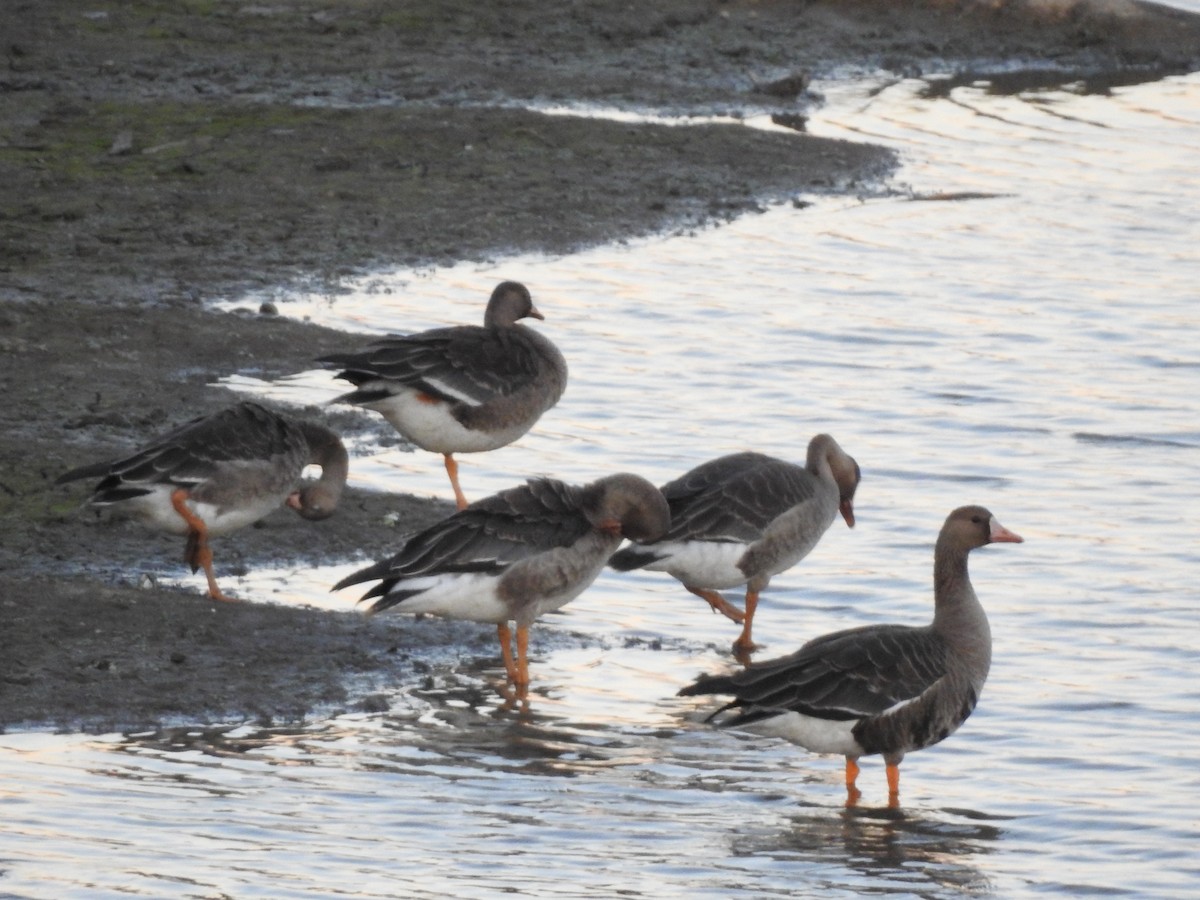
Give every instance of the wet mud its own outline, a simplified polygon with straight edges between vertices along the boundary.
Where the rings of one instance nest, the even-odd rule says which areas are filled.
[[[1068,83],[1090,91],[1196,69],[1200,54],[1197,18],[1159,7],[1123,2],[702,2],[547,4],[287,0],[263,5],[207,2],[25,0],[0,9],[0,405],[0,728],[137,729],[172,723],[299,720],[322,710],[375,708],[382,686],[425,676],[430,667],[495,655],[489,628],[359,615],[348,598],[346,613],[208,600],[200,578],[180,588],[159,585],[159,576],[183,573],[182,542],[78,509],[87,486],[52,484],[72,466],[126,452],[169,427],[233,400],[215,381],[237,373],[268,379],[308,368],[312,358],[356,345],[356,338],[257,311],[218,314],[206,306],[214,299],[314,285],[335,295],[344,280],[379,266],[432,266],[526,251],[559,253],[653,233],[686,232],[817,193],[886,194],[896,158],[886,149],[805,135],[804,118],[823,101],[811,84],[826,77],[993,79],[999,90]],[[218,577],[277,563],[300,565],[381,556],[450,509],[443,503],[403,494],[350,492],[334,519],[308,523],[281,509],[258,525],[214,542]],[[569,104],[739,117],[767,114],[793,127],[793,135],[714,125],[680,128],[541,114],[531,110]],[[398,440],[377,418],[328,407],[302,411],[340,430]],[[552,316],[553,297],[537,301]],[[481,308],[492,285],[479,285]]]

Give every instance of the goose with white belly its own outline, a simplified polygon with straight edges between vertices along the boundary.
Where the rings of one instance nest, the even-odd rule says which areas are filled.
[[[543,319],[526,286],[509,280],[495,287],[486,309],[483,326],[450,326],[408,335],[393,335],[375,341],[361,351],[321,357],[318,362],[340,370],[336,377],[351,382],[356,389],[335,399],[379,412],[400,434],[421,449],[442,454],[458,508],[465,508],[468,502],[460,486],[454,453],[486,452],[508,445],[524,435],[560,399],[567,383],[567,367],[561,353],[547,337],[519,323],[524,318]]]
[[[584,591],[593,582],[623,538],[653,540],[665,531],[670,520],[666,501],[655,486],[638,476],[622,472],[581,487],[542,477],[477,501],[409,539],[397,554],[342,579],[332,590],[370,581],[379,581],[360,600],[377,598],[368,611],[374,614],[390,608],[496,625],[507,676],[522,697],[529,684],[527,651],[530,625],[543,614],[559,609]],[[513,654],[510,621],[516,624],[516,649]]]
[[[707,717],[710,722],[733,710],[719,725],[782,738],[817,753],[836,753],[846,756],[845,780],[850,804],[857,799],[858,758],[879,753],[885,759],[891,806],[899,802],[899,765],[907,753],[936,744],[952,734],[975,709],[990,667],[992,647],[989,623],[968,575],[968,553],[992,542],[1022,543],[1022,538],[1002,526],[986,508],[966,505],[948,515],[937,540],[934,557],[934,616],[931,624],[921,627],[890,624],[848,629],[813,639],[789,656],[752,665],[729,675],[706,675],[679,692],[681,696],[729,694],[735,698]]]
[[[253,402],[242,402],[211,415],[195,418],[124,458],[77,467],[58,478],[56,484],[94,476],[101,478],[88,501],[93,506],[113,509],[168,533],[186,535],[185,561],[194,571],[204,568],[211,598],[231,601],[218,587],[208,537],[229,533],[258,521],[284,503],[306,519],[320,520],[334,513],[347,478],[348,457],[340,438],[326,427],[279,414]],[[322,467],[321,477],[301,489],[298,485],[303,471],[310,463]]]
[[[855,524],[853,501],[861,476],[859,466],[830,435],[820,433],[809,441],[805,466],[751,451],[728,455],[706,462],[661,488],[671,510],[671,527],[665,537],[655,542],[638,542],[617,552],[610,563],[618,572],[639,568],[668,572],[713,608],[744,627],[733,647],[740,660],[757,647],[752,640],[752,625],[760,594],[767,587],[771,577],[795,565],[812,551],[839,513],[850,528]],[[745,612],[727,602],[718,591],[745,585]]]

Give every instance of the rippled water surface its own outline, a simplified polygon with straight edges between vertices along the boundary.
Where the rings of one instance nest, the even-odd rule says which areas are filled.
[[[860,807],[845,809],[840,762],[768,740],[713,731],[698,721],[708,704],[673,697],[699,671],[724,668],[736,629],[663,575],[605,573],[582,598],[533,629],[533,702],[528,714],[505,708],[495,689],[502,672],[484,644],[464,641],[463,657],[394,687],[389,713],[328,713],[291,728],[231,727],[137,735],[0,734],[0,897],[536,897],[1003,896],[1189,896],[1200,886],[1197,539],[1200,530],[1200,263],[1200,76],[1187,76],[1088,97],[1060,89],[994,96],[981,83],[928,99],[921,83],[824,87],[830,102],[811,131],[897,147],[907,196],[780,206],[725,227],[557,258],[518,258],[445,270],[382,274],[337,297],[277,298],[284,312],[359,332],[407,331],[480,319],[488,291],[502,277],[527,282],[573,372],[565,399],[518,445],[461,461],[464,489],[475,498],[540,472],[578,482],[624,468],[661,482],[716,454],[749,447],[799,460],[812,433],[830,431],[863,466],[856,529],[835,526],[808,559],[773,582],[755,624],[767,656],[787,652],[820,632],[864,623],[929,619],[931,543],[947,511],[963,503],[984,503],[1027,543],[987,547],[973,555],[972,577],[992,620],[996,659],[978,711],[954,738],[905,760],[900,810],[888,810],[881,762],[865,760]],[[438,457],[357,445],[353,468],[360,485],[450,496]],[[240,585],[242,595],[346,609],[355,597],[329,596],[328,585],[360,561],[319,570],[255,572]],[[310,403],[337,391],[326,373],[310,372],[271,386],[239,379],[245,390]]]

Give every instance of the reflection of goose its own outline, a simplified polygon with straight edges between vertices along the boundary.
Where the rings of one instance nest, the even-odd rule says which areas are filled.
[[[661,488],[671,508],[671,527],[664,540],[627,547],[616,554],[610,565],[620,571],[640,568],[671,573],[691,592],[707,600],[713,609],[744,625],[734,647],[740,658],[755,648],[750,633],[759,595],[767,586],[771,577],[799,563],[816,545],[840,512],[849,527],[854,527],[853,498],[861,476],[858,465],[829,435],[817,435],[809,442],[805,467],[751,451],[724,456],[700,465]],[[745,613],[727,603],[717,591],[745,584]]]
[[[161,530],[187,536],[185,559],[194,572],[203,566],[212,598],[230,600],[217,586],[207,536],[228,533],[258,521],[284,502],[307,519],[322,519],[334,513],[347,477],[348,457],[339,437],[324,426],[290,419],[251,402],[243,402],[211,415],[194,419],[125,458],[79,467],[59,477],[58,483],[89,477],[101,478],[88,502],[99,507],[114,507]],[[296,491],[303,470],[310,463],[322,467],[321,479]]]
[[[720,723],[786,739],[814,752],[846,755],[846,786],[852,800],[857,798],[858,757],[881,753],[886,761],[890,800],[898,802],[899,765],[906,753],[938,743],[955,731],[974,709],[991,665],[991,636],[987,618],[968,577],[968,552],[991,542],[1022,542],[1020,537],[1004,528],[985,508],[967,505],[952,512],[943,525],[935,547],[934,574],[935,614],[929,626],[879,625],[841,631],[816,638],[790,656],[757,664],[730,675],[703,676],[680,695],[733,694],[735,698],[708,718],[734,708],[739,712]]]
[[[908,896],[940,895],[947,887],[972,894],[992,892],[988,878],[971,858],[990,852],[1004,834],[1001,821],[974,811],[921,811],[918,815],[901,809],[851,807],[835,813],[826,807],[818,806],[787,816],[781,827],[744,832],[733,839],[733,853],[740,858],[779,859],[793,865],[799,862],[831,873],[847,869],[848,882],[830,888],[849,888],[852,893],[861,893],[863,877],[881,894],[891,889]]]
[[[380,412],[400,434],[422,449],[442,454],[459,509],[468,505],[458,482],[454,453],[491,451],[521,438],[562,395],[567,381],[567,366],[560,352],[548,338],[518,323],[521,318],[542,318],[524,284],[505,281],[495,288],[487,305],[483,326],[444,327],[410,335],[384,337],[361,351],[322,357],[319,362],[342,369],[336,376],[352,383],[357,389],[336,399]]]
[[[527,652],[529,626],[542,615],[560,608],[582,592],[593,582],[623,538],[652,540],[664,532],[669,522],[667,504],[658,489],[640,476],[617,473],[580,488],[543,477],[483,499],[410,538],[396,555],[342,579],[333,590],[369,581],[379,581],[362,599],[378,598],[369,611],[373,613],[397,606],[403,611],[496,624],[508,677],[522,694],[529,683]],[[512,655],[509,622],[516,622],[516,657]]]
[[[644,735],[631,733],[608,722],[583,722],[523,705],[513,716],[509,702],[499,703],[496,694],[484,684],[487,662],[478,660],[439,675],[435,684],[417,685],[405,691],[406,721],[420,727],[403,728],[401,764],[411,764],[412,749],[427,751],[431,756],[453,759],[456,766],[479,769],[490,778],[507,773],[557,777],[573,777],[616,766],[638,765],[645,761]],[[439,727],[422,727],[435,722]]]

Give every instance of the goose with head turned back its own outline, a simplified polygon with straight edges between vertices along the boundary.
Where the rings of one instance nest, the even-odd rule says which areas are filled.
[[[671,528],[662,540],[631,545],[615,554],[610,564],[619,571],[641,568],[669,573],[718,611],[744,626],[733,647],[741,659],[755,648],[751,630],[759,596],[773,576],[788,569],[809,554],[840,512],[848,526],[854,527],[853,500],[861,475],[858,465],[829,435],[821,434],[811,438],[804,467],[759,453],[746,452],[724,456],[700,465],[661,489],[671,509]],[[744,613],[725,601],[719,590],[746,585]]]
[[[718,724],[783,738],[818,753],[840,753],[846,757],[846,785],[850,804],[857,799],[858,758],[881,753],[886,763],[890,805],[898,804],[900,764],[906,753],[936,744],[954,732],[974,710],[990,668],[991,636],[988,620],[971,584],[967,567],[969,551],[993,542],[1022,542],[1022,538],[1002,526],[988,510],[977,505],[956,508],[944,522],[934,550],[934,618],[929,626],[875,625],[835,632],[812,640],[790,656],[755,664],[733,674],[704,676],[678,693],[682,695],[732,694],[735,698],[708,717],[710,721],[733,709],[737,712]]]
[[[483,452],[500,448],[520,438],[560,399],[567,382],[566,360],[550,340],[519,322],[524,318],[543,319],[525,285],[507,280],[496,287],[487,305],[483,326],[454,326],[380,339],[361,351],[323,357],[317,361],[340,370],[336,377],[352,382],[356,389],[335,399],[377,411],[405,438],[424,450],[442,454],[459,510],[468,504],[459,484],[454,453]]]
[[[323,426],[282,415],[253,402],[242,402],[216,413],[191,420],[124,458],[79,467],[57,478],[57,483],[92,477],[101,478],[88,502],[96,507],[111,507],[168,533],[187,535],[185,559],[194,572],[203,567],[213,599],[232,600],[217,587],[208,536],[229,533],[259,520],[284,503],[306,518],[316,520],[331,516],[339,502],[348,472],[348,457],[339,436]],[[303,469],[311,463],[322,467],[321,478],[298,490]]]
[[[665,532],[670,518],[666,502],[655,485],[638,476],[622,472],[580,487],[544,477],[479,500],[409,539],[396,555],[351,575],[334,585],[334,590],[369,581],[379,581],[361,599],[377,598],[368,611],[373,614],[391,608],[496,625],[507,675],[522,697],[529,683],[527,652],[529,627],[541,615],[560,608],[584,591],[595,579],[623,538],[651,540]],[[516,623],[516,652],[514,657],[509,622]]]

